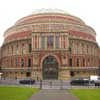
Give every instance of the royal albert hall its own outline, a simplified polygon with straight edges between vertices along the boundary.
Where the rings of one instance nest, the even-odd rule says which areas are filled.
[[[7,78],[12,78],[16,79],[21,78],[30,78],[38,80],[43,79],[41,80],[48,79],[63,80],[67,80],[73,77],[88,77],[91,75],[98,75],[98,71],[100,62],[99,49],[98,45],[96,41],[96,33],[93,28],[92,28],[84,23],[80,18],[76,17],[65,12],[56,12],[50,11],[52,12],[47,11],[49,12],[42,12],[34,13],[30,15],[20,19],[11,27],[5,31],[4,36],[4,42],[0,49],[0,70],[2,73],[2,77]]]

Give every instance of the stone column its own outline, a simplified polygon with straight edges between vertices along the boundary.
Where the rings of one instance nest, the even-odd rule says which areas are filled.
[[[59,37],[59,43],[61,49],[61,34]]]
[[[68,40],[67,42],[67,36],[65,34],[65,48],[69,47],[68,46],[67,44]]]
[[[35,35],[33,35],[32,40],[32,49],[35,49]]]
[[[34,49],[33,45],[34,46],[33,42],[34,44],[34,40],[32,35],[32,50]]]
[[[41,37],[39,35],[39,49],[41,49]]]
[[[56,46],[55,47],[56,43],[55,37],[56,37],[54,34],[54,45],[53,43],[54,47],[53,45],[54,49],[53,47],[54,50]]]
[[[45,38],[45,49],[47,49],[47,35]]]
[[[37,36],[37,47],[39,50],[39,33]]]

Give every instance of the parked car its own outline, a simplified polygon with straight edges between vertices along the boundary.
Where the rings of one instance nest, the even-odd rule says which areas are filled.
[[[95,86],[100,86],[100,80],[96,80],[98,81],[94,81]]]
[[[35,80],[29,79],[27,80],[20,80],[19,83],[22,84],[34,84],[35,82]]]
[[[85,86],[89,85],[89,79],[81,78],[75,78],[77,79],[72,79],[70,82],[71,85],[80,85]]]

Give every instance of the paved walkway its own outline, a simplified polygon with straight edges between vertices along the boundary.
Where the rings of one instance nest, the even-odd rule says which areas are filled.
[[[66,91],[68,90],[54,90],[50,89],[52,90],[48,89],[50,90],[44,89],[46,90],[42,90],[38,93],[33,95],[30,99],[31,100],[78,100],[76,97],[72,95],[68,92]]]

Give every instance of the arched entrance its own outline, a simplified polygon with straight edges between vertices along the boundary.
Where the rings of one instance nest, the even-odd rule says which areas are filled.
[[[42,69],[43,79],[58,79],[58,63],[55,57],[51,56],[47,56],[43,61],[42,65]]]

